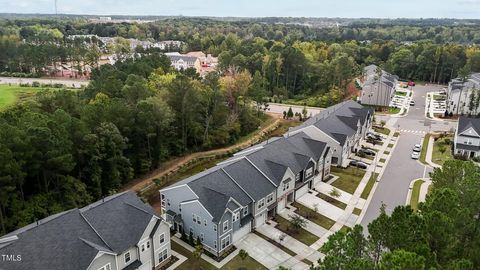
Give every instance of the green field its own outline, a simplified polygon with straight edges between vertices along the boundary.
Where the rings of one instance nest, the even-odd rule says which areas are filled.
[[[17,103],[22,102],[34,96],[36,92],[43,90],[42,88],[26,87],[4,85],[0,85],[0,111],[4,110],[9,107]]]

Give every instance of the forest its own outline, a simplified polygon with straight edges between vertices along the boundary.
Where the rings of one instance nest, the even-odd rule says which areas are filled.
[[[463,24],[421,25],[410,23],[395,25],[383,23],[353,23],[341,27],[315,28],[307,26],[239,21],[224,21],[200,18],[167,19],[148,23],[110,23],[96,24],[82,19],[60,20],[45,19],[5,20],[0,21],[0,72],[37,74],[46,66],[53,66],[60,62],[71,62],[80,69],[83,64],[95,65],[102,54],[111,53],[129,55],[132,51],[121,42],[106,52],[98,41],[70,40],[67,36],[77,34],[94,34],[100,36],[131,38],[146,40],[179,40],[186,43],[184,51],[203,51],[220,57],[220,71],[224,72],[248,70],[252,75],[259,73],[266,96],[278,101],[289,99],[301,100],[308,105],[325,107],[336,103],[342,99],[351,96],[355,91],[353,79],[361,75],[364,66],[375,64],[403,79],[407,79],[444,84],[457,76],[463,67],[473,72],[480,71],[480,33],[475,25]]]
[[[77,91],[69,90],[43,91],[37,94],[34,101],[17,106],[0,114],[0,235],[60,211],[85,205],[115,192],[134,177],[147,173],[169,158],[196,151],[231,144],[258,128],[264,118],[263,111],[249,105],[260,87],[258,79],[246,71],[222,78],[216,73],[211,73],[202,80],[192,71],[178,72],[170,69],[170,61],[163,55],[153,54],[117,63],[115,66],[103,65],[92,73],[92,81],[86,89]]]

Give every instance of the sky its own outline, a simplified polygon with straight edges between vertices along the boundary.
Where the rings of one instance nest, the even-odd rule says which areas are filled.
[[[146,0],[82,0],[78,1],[70,0],[58,0],[58,13],[69,14],[110,15],[169,15],[233,17],[265,17],[269,16],[288,17],[332,17],[355,18],[439,18],[480,19],[480,0]],[[54,0],[0,0],[0,13],[35,13],[54,14]]]

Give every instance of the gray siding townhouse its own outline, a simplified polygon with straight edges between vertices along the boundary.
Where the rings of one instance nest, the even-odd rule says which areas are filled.
[[[361,93],[360,100],[362,104],[386,107],[390,106],[390,103],[395,94],[395,89],[398,82],[398,77],[380,69],[377,65],[370,65],[364,68],[364,74],[363,81],[361,84],[362,89]]]
[[[216,255],[220,255],[234,243],[257,227],[262,225],[267,221],[268,217],[272,217],[286,206],[288,202],[292,202],[300,190],[306,192],[311,188],[315,177],[321,173],[321,180],[329,171],[329,148],[325,143],[314,140],[302,132],[294,136],[277,138],[271,142],[258,145],[250,148],[208,170],[184,180],[170,187],[160,190],[162,212],[167,222],[171,223],[175,231],[183,232],[201,240],[204,248]]]
[[[469,158],[480,157],[480,118],[476,118],[460,117],[458,123],[457,128],[455,133],[454,144],[454,153],[457,155],[463,155]]]
[[[0,238],[0,254],[7,254],[20,255],[22,260],[15,262],[1,262],[0,269],[17,270],[45,269],[54,270],[62,270],[66,269],[77,270],[131,270],[136,269],[149,270],[159,268],[169,260],[171,254],[170,243],[170,229],[168,224],[156,215],[152,207],[144,203],[132,192],[124,192],[107,198],[80,209],[73,209],[49,217],[10,233]]]
[[[480,112],[480,108],[471,108],[474,110],[470,110],[470,100],[473,96],[474,100],[480,93],[480,73],[472,73],[467,79],[466,81],[462,81],[461,79],[457,78],[449,82],[447,93],[447,111],[456,115],[471,114],[476,115]]]
[[[346,167],[348,163],[348,159],[351,153],[356,151],[360,148],[362,140],[365,139],[366,133],[372,126],[373,109],[364,107],[355,101],[349,100],[328,108],[309,119],[300,126],[292,129],[289,133],[294,134],[300,132],[304,132],[313,139],[326,142],[332,150],[332,163],[338,166]]]

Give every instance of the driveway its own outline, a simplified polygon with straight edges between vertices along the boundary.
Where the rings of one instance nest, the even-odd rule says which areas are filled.
[[[385,118],[381,117],[377,119],[387,120],[387,125],[392,129],[400,131],[401,134],[398,140],[395,148],[366,211],[361,223],[367,233],[367,225],[379,215],[381,205],[385,203],[387,213],[391,213],[396,206],[405,205],[405,201],[407,196],[410,182],[414,179],[418,178],[427,177],[432,170],[431,168],[420,163],[419,161],[410,158],[413,146],[421,142],[424,134],[433,131],[448,131],[456,126],[456,123],[446,122],[437,122],[425,117],[425,109],[426,93],[436,91],[442,88],[442,86],[417,86],[413,88],[413,95],[416,105],[411,107],[407,115],[399,118],[389,117]]]
[[[279,248],[270,243],[257,235],[250,233],[241,240],[234,244],[238,249],[243,249],[254,259],[269,269],[278,269],[279,266],[283,266],[293,270],[304,270],[309,268],[308,265],[291,256]]]

